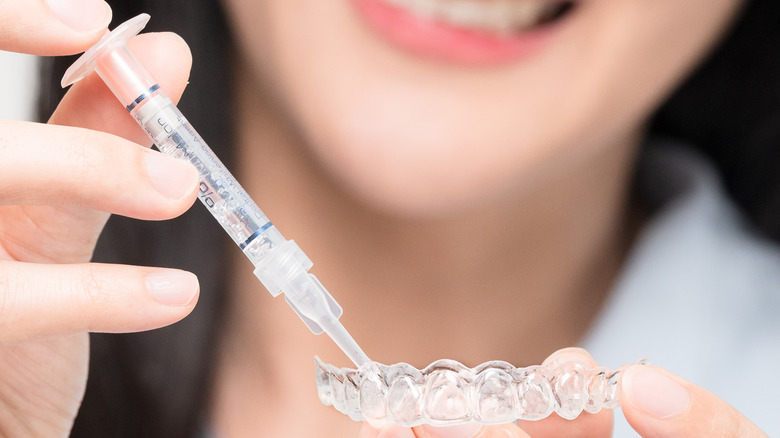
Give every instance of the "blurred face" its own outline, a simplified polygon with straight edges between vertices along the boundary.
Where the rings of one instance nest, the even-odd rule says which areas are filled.
[[[574,161],[585,163],[612,147],[625,147],[660,102],[714,42],[742,0],[580,0],[568,2],[538,0],[224,0],[235,27],[242,58],[261,87],[269,89],[305,138],[310,153],[347,189],[375,207],[410,216],[436,216],[474,207],[488,200],[500,200],[532,187],[540,175],[553,174]]]

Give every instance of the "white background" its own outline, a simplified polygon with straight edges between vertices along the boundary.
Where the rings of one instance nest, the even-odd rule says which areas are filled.
[[[35,102],[38,90],[37,58],[33,56],[0,51],[0,119],[27,120],[33,120]]]

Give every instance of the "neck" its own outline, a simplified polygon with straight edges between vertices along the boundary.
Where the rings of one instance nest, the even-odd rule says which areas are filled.
[[[312,269],[345,310],[341,320],[372,360],[385,363],[408,362],[420,368],[439,358],[456,359],[471,367],[488,360],[505,360],[518,366],[539,363],[557,348],[576,345],[595,317],[616,274],[631,235],[626,189],[637,137],[628,135],[601,150],[603,155],[573,164],[529,190],[448,218],[414,219],[393,216],[367,207],[344,190],[314,162],[285,120],[255,93],[239,93],[239,178],[261,207],[287,238],[293,238],[315,263]],[[266,293],[243,260],[238,261],[235,306],[228,333],[217,393],[217,417],[241,405],[237,394],[275,394],[274,403],[264,407],[263,413],[279,409],[277,418],[296,414],[280,407],[287,401],[301,409],[310,404],[321,422],[330,421],[334,410],[318,408],[313,388],[313,354],[339,366],[351,365],[326,336],[313,337],[289,307]],[[280,435],[290,435],[292,421]]]

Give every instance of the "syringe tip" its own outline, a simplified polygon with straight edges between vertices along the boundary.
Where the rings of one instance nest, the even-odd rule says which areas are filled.
[[[334,319],[322,323],[322,327],[329,336],[341,349],[356,366],[359,367],[364,364],[370,362],[369,358],[363,351],[357,343],[338,320]]]

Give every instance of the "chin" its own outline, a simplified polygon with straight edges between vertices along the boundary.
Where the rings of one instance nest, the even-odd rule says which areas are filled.
[[[403,172],[379,177],[366,175],[357,173],[342,175],[341,181],[348,191],[366,207],[386,215],[408,219],[427,220],[445,219],[463,212],[475,209],[480,203],[480,196],[473,194],[474,190],[458,190],[454,185],[443,182],[432,182],[425,178],[411,178]]]
[[[331,129],[339,124],[331,121],[329,134],[320,132],[315,136],[318,140],[309,144],[310,150],[341,189],[369,209],[393,216],[414,219],[436,220],[475,211],[489,204],[508,202],[533,181],[530,176],[547,169],[556,148],[528,143],[509,142],[485,137],[486,133],[478,129],[446,130],[427,129],[423,126],[408,123],[406,130],[391,132],[374,126],[361,132],[343,127],[336,133]]]

